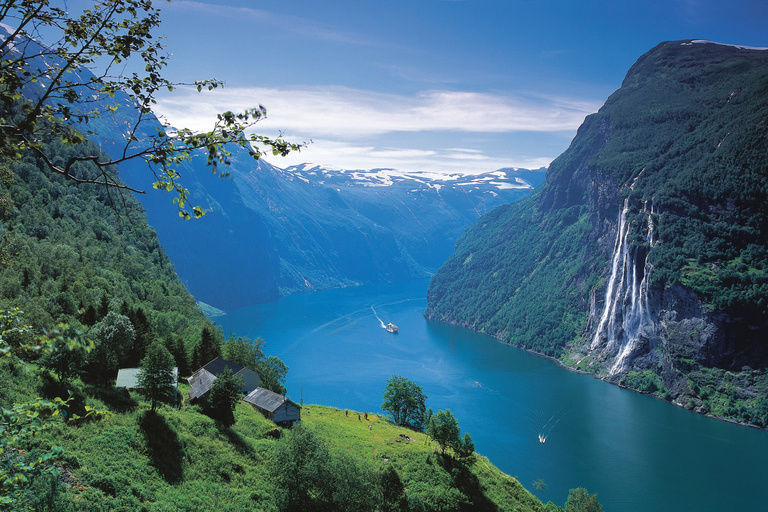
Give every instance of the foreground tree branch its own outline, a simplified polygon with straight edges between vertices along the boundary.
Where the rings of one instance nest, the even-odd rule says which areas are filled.
[[[224,86],[220,80],[202,80],[189,84],[172,83],[162,75],[168,57],[163,44],[152,33],[160,25],[160,12],[151,0],[94,0],[93,7],[75,15],[52,5],[50,0],[0,0],[0,144],[0,155],[9,159],[20,158],[25,151],[33,151],[43,160],[50,171],[80,183],[100,185],[119,192],[144,193],[119,181],[114,166],[129,160],[140,159],[146,162],[154,180],[153,188],[173,193],[180,215],[185,218],[204,216],[202,207],[187,205],[189,192],[181,182],[180,165],[202,152],[214,174],[227,175],[221,168],[230,164],[228,146],[234,144],[246,149],[256,160],[266,152],[283,156],[301,147],[282,139],[245,133],[266,116],[266,109],[261,105],[241,113],[226,112],[218,115],[210,132],[197,132],[187,129],[171,130],[167,124],[160,123],[152,111],[158,92],[186,85],[196,87],[199,92]],[[87,137],[99,134],[92,122],[128,108],[129,128],[116,158],[95,154],[72,159],[62,166],[55,164],[53,156],[46,153],[43,141],[57,139],[68,145],[82,145]],[[85,163],[98,169],[97,178],[81,178],[71,172],[75,163]],[[112,73],[120,63],[131,63],[131,68],[144,70],[125,75]]]

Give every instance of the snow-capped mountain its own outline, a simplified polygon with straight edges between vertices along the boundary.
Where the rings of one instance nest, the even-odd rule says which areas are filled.
[[[544,179],[545,170],[505,169],[479,175],[402,173],[392,169],[344,170],[305,164],[282,169],[234,150],[230,180],[213,179],[202,161],[196,162],[183,174],[194,194],[193,202],[211,210],[203,221],[179,222],[171,211],[173,206],[165,197],[151,193],[141,198],[151,222],[183,281],[197,299],[225,310],[274,299],[291,293],[376,282],[398,281],[430,276],[452,252],[456,240],[469,225],[493,208],[522,198]],[[201,254],[211,264],[201,263]]]
[[[304,163],[284,169],[285,174],[309,183],[315,183],[339,186],[388,187],[398,185],[411,187],[415,190],[433,189],[439,192],[442,187],[465,187],[470,190],[497,193],[503,190],[530,190],[543,180],[543,176],[546,169],[530,170],[518,168],[505,168],[481,174],[445,174],[421,172],[402,172],[395,169],[385,168],[366,170],[347,170]]]

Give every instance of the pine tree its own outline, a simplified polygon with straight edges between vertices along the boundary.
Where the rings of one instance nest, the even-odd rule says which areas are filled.
[[[214,359],[221,356],[222,352],[222,345],[221,336],[217,336],[217,332],[205,325],[202,330],[199,344],[196,346],[194,355],[195,363],[194,367],[196,369],[208,363]]]
[[[163,345],[159,342],[155,342],[148,348],[146,356],[142,359],[138,379],[138,384],[146,398],[151,402],[151,410],[155,411],[158,402],[171,396],[174,390],[175,379],[174,370],[175,363],[173,357]]]
[[[230,368],[226,368],[214,381],[209,392],[208,400],[210,404],[211,416],[215,419],[217,419],[226,425],[230,425],[234,423],[234,416],[233,412],[238,401],[242,395],[243,381],[241,377],[234,376]]]

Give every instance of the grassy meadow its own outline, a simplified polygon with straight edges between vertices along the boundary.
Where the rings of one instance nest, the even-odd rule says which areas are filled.
[[[363,483],[372,510],[463,510],[540,511],[549,510],[515,479],[501,472],[480,454],[461,461],[448,453],[442,455],[436,443],[423,434],[398,426],[379,414],[343,410],[319,405],[304,405],[300,426],[283,430],[243,401],[235,407],[235,423],[229,428],[203,414],[200,408],[182,401],[177,405],[161,404],[155,414],[140,394],[115,389],[97,391],[78,380],[68,384],[73,397],[69,415],[89,407],[110,412],[100,418],[55,422],[51,428],[29,439],[13,456],[33,458],[56,445],[64,449],[55,464],[59,478],[39,477],[12,507],[16,510],[92,511],[97,510],[141,511],[254,511],[291,510],[278,498],[285,487],[278,475],[282,468],[274,455],[301,430],[318,440],[325,451],[315,452],[316,464],[338,471],[345,463],[350,473],[368,475]],[[43,394],[61,392],[55,379],[42,373],[25,372],[23,383]],[[396,480],[395,495],[386,497],[386,485],[381,486],[386,474]],[[334,494],[332,510],[351,509],[337,504],[346,503]],[[326,510],[308,504],[303,510]],[[185,395],[188,386],[180,384],[180,394]]]

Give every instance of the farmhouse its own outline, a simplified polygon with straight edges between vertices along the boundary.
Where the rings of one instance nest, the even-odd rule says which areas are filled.
[[[140,368],[123,368],[118,370],[118,373],[115,387],[119,388],[123,387],[130,390],[138,388],[138,375],[141,370]],[[174,382],[174,387],[177,387],[178,373],[178,368],[173,368]]]
[[[250,369],[220,358],[216,358],[199,369],[188,379],[190,386],[190,390],[188,394],[190,401],[198,400],[209,391],[215,379],[228,367],[236,377],[242,377],[243,383],[242,393],[249,393],[260,385],[260,378],[259,374]]]
[[[290,426],[301,419],[301,407],[284,396],[263,388],[257,388],[242,399],[253,406],[269,419],[281,426]]]

